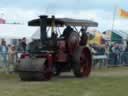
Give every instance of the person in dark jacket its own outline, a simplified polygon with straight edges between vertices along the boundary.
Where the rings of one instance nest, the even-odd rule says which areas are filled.
[[[64,30],[62,36],[66,39],[68,39],[69,36],[73,30],[73,28],[72,27],[68,25]]]
[[[27,43],[26,45],[26,40],[25,36],[22,40],[21,44],[24,52],[26,51]]]
[[[128,64],[128,40],[126,43],[126,47],[124,51],[124,55],[123,53],[124,57],[124,62],[127,66]]]
[[[86,30],[87,32],[87,27],[83,28],[81,28],[81,31],[80,29],[82,36],[81,34],[81,38],[80,45],[86,45],[88,40],[88,36]]]

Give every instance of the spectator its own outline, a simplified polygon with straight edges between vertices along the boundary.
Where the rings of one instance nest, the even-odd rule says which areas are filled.
[[[6,67],[8,69],[7,57],[8,53],[8,47],[6,46],[6,42],[3,38],[1,41],[1,45],[0,48],[1,54],[3,61],[5,69],[6,71]],[[8,71],[8,70],[7,69],[7,71]]]
[[[128,64],[128,40],[127,43],[126,47],[124,51],[124,62],[127,66]]]
[[[13,65],[15,64],[16,60],[16,48],[13,44],[12,47],[10,44],[8,47],[8,61],[9,67],[9,71],[12,71],[14,66]]]
[[[27,43],[26,45],[26,40],[25,36],[22,40],[21,44],[22,44],[23,51],[25,52],[26,51]]]
[[[18,53],[19,52],[23,52],[22,44],[22,40],[20,38],[18,41],[17,48]]]
[[[8,48],[8,58],[9,64],[14,64],[16,60],[16,48],[13,44],[11,47],[11,44]]]
[[[119,44],[115,43],[117,44],[114,44],[114,46],[112,48],[113,55],[114,63],[115,66],[119,64],[119,57],[120,53]]]
[[[91,44],[89,44],[89,48],[91,51],[93,55],[97,53],[96,51]]]
[[[119,52],[120,50],[119,57],[119,64],[124,64],[124,57],[125,59],[124,54],[124,49],[125,51],[124,46],[121,42],[121,44],[119,44]]]

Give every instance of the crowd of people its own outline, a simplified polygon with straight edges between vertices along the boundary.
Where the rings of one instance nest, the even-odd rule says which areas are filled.
[[[100,44],[102,45],[93,44],[89,44],[90,50],[91,48],[92,55],[106,55],[107,57],[107,64],[114,65],[114,66],[121,65],[121,64],[128,65],[128,41],[126,45],[126,46],[122,43],[114,43],[110,45],[108,43]],[[28,47],[27,43],[26,42],[26,38],[22,38],[21,40],[20,38],[16,44],[9,44],[7,45],[5,40],[3,39],[1,39],[0,50],[0,56],[3,58],[1,58],[3,62],[3,65],[7,68],[9,68],[9,66],[15,64],[17,56],[17,53],[21,53],[26,51]],[[31,43],[30,44],[31,46]]]
[[[111,52],[110,57],[110,63],[114,64],[115,65],[123,64],[128,65],[128,58],[127,60],[128,56],[128,43],[127,46],[122,45],[124,44],[120,44],[116,43],[118,44],[114,44],[110,46],[110,54]]]
[[[26,38],[22,38],[24,39],[19,39],[17,44],[7,44],[5,39],[1,39],[0,50],[0,54],[1,58],[0,59],[2,60],[2,64],[5,68],[5,70],[6,68],[8,72],[10,68],[11,65],[12,67],[14,63],[15,64],[17,56],[17,52],[24,52],[26,49],[27,44],[26,43]]]
[[[126,45],[122,43],[114,43],[110,45],[106,44],[101,45],[91,44],[90,43],[91,50],[93,55],[106,55],[107,57],[107,63],[114,66],[123,65],[128,65],[128,58],[127,60],[128,56],[128,41]]]

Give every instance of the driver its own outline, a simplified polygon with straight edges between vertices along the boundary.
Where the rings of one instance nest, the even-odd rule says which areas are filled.
[[[68,25],[64,30],[62,35],[65,39],[69,39],[68,38],[73,30],[73,28],[72,27]]]
[[[86,45],[87,44],[88,36],[86,30],[87,32],[87,27],[82,27],[80,30],[82,34],[81,38],[80,45]]]

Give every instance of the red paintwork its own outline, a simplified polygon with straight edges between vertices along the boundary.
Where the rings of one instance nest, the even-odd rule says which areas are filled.
[[[66,50],[66,44],[65,40],[58,40],[57,43],[58,49],[64,51]]]
[[[52,54],[48,54],[47,56],[48,64],[48,70],[51,70],[52,68],[53,61],[53,57]]]
[[[56,58],[56,62],[67,62],[67,54],[62,51],[61,51],[57,53]]]
[[[75,49],[78,48],[79,44],[78,46],[76,42],[76,44],[74,43],[75,44],[69,43],[68,46],[68,54],[72,56],[72,54],[73,54]]]
[[[46,71],[44,75],[45,75],[45,79],[50,80],[51,79],[53,74],[52,75],[52,70],[53,58],[52,54],[47,54],[47,63],[48,61],[47,65],[47,69],[44,71]]]
[[[58,50],[56,56],[56,62],[67,62],[67,57],[66,48],[66,44],[65,40],[58,40],[57,44],[58,48]]]
[[[23,53],[20,58],[22,59],[30,57],[29,53]]]
[[[91,71],[92,63],[91,53],[88,47],[85,47],[82,51],[81,57],[80,61],[81,59],[81,69],[83,76],[89,77],[87,76],[89,76]]]

